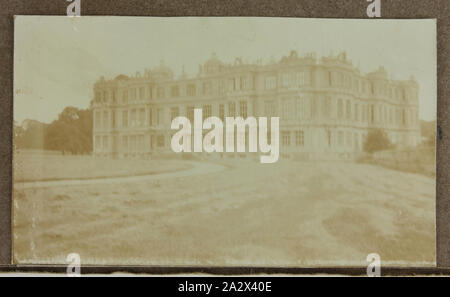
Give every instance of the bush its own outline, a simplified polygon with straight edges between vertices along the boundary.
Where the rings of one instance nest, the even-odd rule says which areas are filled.
[[[366,152],[371,154],[378,151],[388,150],[393,148],[393,145],[384,131],[380,129],[373,129],[368,132],[368,133],[363,144],[363,150]]]

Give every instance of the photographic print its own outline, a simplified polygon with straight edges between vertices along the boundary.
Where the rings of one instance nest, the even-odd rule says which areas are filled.
[[[14,44],[13,251],[15,264],[66,264],[67,255],[78,254],[83,264],[104,265],[319,267],[367,266],[367,255],[376,254],[385,266],[435,266],[436,250],[435,204],[436,170],[435,140],[436,134],[436,20],[391,20],[218,17],[98,17],[16,16]]]

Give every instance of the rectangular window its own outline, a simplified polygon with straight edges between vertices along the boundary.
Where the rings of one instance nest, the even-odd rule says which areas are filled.
[[[203,108],[203,119],[204,119],[208,118],[212,116],[212,106],[210,105],[204,105]]]
[[[158,87],[157,90],[157,98],[160,99],[165,98],[165,89],[162,87]]]
[[[130,120],[131,124],[132,127],[136,126],[137,119],[136,116],[136,109],[132,109],[131,112]]]
[[[332,99],[329,97],[326,98],[327,110],[327,116],[330,117],[331,117],[332,109],[333,109],[332,104]]]
[[[337,80],[337,84],[338,86],[342,86],[343,84],[343,74],[339,72],[336,73]]]
[[[305,72],[298,72],[297,75],[297,84],[298,86],[302,86],[306,84],[306,81]]]
[[[338,101],[337,115],[338,119],[342,119],[343,117],[343,103],[342,99],[339,98]]]
[[[122,110],[122,125],[123,127],[127,127],[128,125],[128,110],[124,110],[123,112]]]
[[[157,140],[157,146],[160,147],[164,147],[164,135],[158,135]]]
[[[145,91],[144,87],[140,87],[139,90],[139,98],[140,100],[144,100],[145,96]]]
[[[97,102],[101,102],[101,92],[95,92],[95,94],[94,101]]]
[[[249,89],[249,85],[248,81],[249,81],[247,77],[243,76],[241,76],[240,79],[240,88],[241,90],[245,90]]]
[[[311,117],[315,118],[317,114],[317,104],[318,104],[316,100],[313,98],[312,97],[310,101],[311,103]]]
[[[144,126],[145,124],[145,109],[143,108],[142,107],[139,111],[139,124],[137,125],[141,126]]]
[[[126,90],[122,92],[122,102],[126,104],[128,101],[128,90]]]
[[[157,111],[157,125],[161,125],[163,121],[162,116],[163,118],[163,110],[160,108],[158,108]]]
[[[323,118],[325,118],[329,117],[329,98],[322,97],[321,100],[321,114]]]
[[[350,100],[347,100],[346,103],[346,119],[349,120],[351,119],[351,105]]]
[[[109,112],[105,111],[103,113],[103,128],[106,129],[109,127],[108,122],[108,113]]]
[[[211,95],[212,93],[211,82],[207,81],[209,82],[203,82],[203,95]]]
[[[143,152],[144,150],[144,135],[138,135],[138,151]]]
[[[338,134],[338,144],[339,146],[343,146],[344,142],[344,133],[341,131],[339,131]]]
[[[365,122],[367,117],[367,107],[368,106],[364,105],[362,107],[362,122]]]
[[[226,84],[224,80],[220,80],[219,83],[218,90],[220,95],[221,95],[225,94],[227,90],[226,88]]]
[[[171,120],[172,122],[175,118],[179,116],[179,108],[177,107],[172,107],[171,110]]]
[[[131,89],[131,100],[136,100],[136,88],[132,88],[134,89]]]
[[[180,95],[179,92],[179,87],[177,86],[172,86],[171,89],[171,97],[178,97]]]
[[[95,128],[97,129],[101,127],[101,112],[96,112],[95,115]]]
[[[149,115],[148,122],[149,126],[152,126],[153,122],[153,115],[152,108],[150,108],[149,111]]]
[[[276,88],[276,80],[277,80],[276,76],[269,76],[265,78],[265,89],[268,90],[272,90]]]
[[[150,139],[150,148],[152,151],[155,145],[155,136],[153,135],[151,135],[149,141]]]
[[[284,120],[291,120],[294,118],[295,108],[294,104],[295,104],[294,100],[290,98],[288,99],[284,99],[282,102],[282,112],[283,112],[282,116]]]
[[[136,152],[136,135],[131,135],[129,141],[130,152]]]
[[[299,130],[295,132],[295,138],[296,146],[304,146],[304,131],[300,130]]]
[[[247,117],[247,102],[245,101],[240,101],[239,105],[240,107],[240,117],[244,118],[245,120]]]
[[[111,114],[112,120],[111,118],[112,122],[112,128],[115,128],[116,126],[115,115],[115,111],[112,111]]]
[[[103,136],[103,150],[106,151],[107,151],[109,147],[108,142],[108,136],[104,135],[106,136]]]
[[[128,151],[128,136],[122,136],[122,147],[124,151]]]
[[[194,84],[190,84],[188,85],[187,86],[187,96],[195,96],[196,94],[196,85]]]
[[[282,145],[286,146],[290,146],[290,132],[288,131],[282,131],[281,136],[282,134]]]
[[[350,147],[351,147],[352,143],[352,134],[351,132],[347,132],[346,135],[346,145]]]
[[[194,111],[195,107],[193,106],[188,106],[187,109],[187,115],[186,115],[187,117],[190,121],[192,124],[194,121]]]
[[[287,88],[289,85],[289,74],[287,73],[283,73],[282,76],[281,81],[282,87]]]
[[[296,115],[298,119],[302,119],[303,117],[303,108],[304,110],[303,103],[303,98],[297,98],[296,103]]]
[[[235,117],[236,115],[236,103],[234,102],[229,102],[228,109],[228,116],[231,117]]]
[[[101,136],[95,136],[95,145],[96,151],[100,151],[102,147],[102,145],[101,140],[102,140]]]
[[[223,122],[225,119],[225,111],[224,104],[220,104],[219,107],[219,117]]]
[[[375,114],[374,105],[372,105],[374,104],[370,105],[370,123],[374,123],[375,118]]]
[[[228,91],[235,91],[236,89],[236,78],[231,78],[230,80],[229,78],[228,85]]]
[[[277,108],[276,101],[274,100],[266,100],[264,104],[264,111],[266,116],[269,117],[277,116],[277,111],[276,106]]]

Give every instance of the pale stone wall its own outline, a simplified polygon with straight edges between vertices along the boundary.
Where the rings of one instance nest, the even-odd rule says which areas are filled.
[[[345,53],[337,56],[322,58],[319,62],[312,53],[301,57],[293,52],[277,63],[266,64],[244,64],[238,59],[234,65],[223,64],[214,56],[201,66],[196,77],[189,78],[185,75],[174,79],[172,71],[163,65],[151,71],[147,69],[142,77],[139,73],[132,77],[121,75],[112,80],[107,81],[102,78],[94,85],[94,154],[120,156],[142,155],[170,152],[170,139],[173,132],[169,129],[173,115],[189,116],[189,111],[195,108],[211,109],[211,116],[280,116],[280,152],[286,155],[298,153],[321,154],[335,156],[345,153],[357,153],[362,150],[364,138],[371,127],[385,130],[391,141],[401,147],[416,146],[420,140],[420,125],[418,117],[418,83],[413,79],[402,81],[389,80],[385,69],[381,67],[376,71],[363,76],[347,59]]]

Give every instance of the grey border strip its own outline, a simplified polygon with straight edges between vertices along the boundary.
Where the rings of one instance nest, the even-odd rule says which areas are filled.
[[[365,0],[290,0],[280,2],[273,0],[215,0],[203,1],[187,0],[155,1],[137,0],[81,0],[81,15],[158,16],[244,16],[348,18],[366,18],[365,12],[368,4]],[[450,52],[450,2],[446,0],[382,0],[382,18],[437,18],[438,97],[437,182],[436,220],[437,224],[437,267],[450,267],[450,172],[448,156],[450,152],[450,145],[446,137],[446,131],[450,131],[449,106],[448,99],[450,92],[450,56],[446,53]],[[0,264],[11,264],[11,165],[13,66],[13,15],[65,15],[68,2],[61,0],[0,0],[0,29],[2,33],[0,41],[0,98],[1,102],[0,135],[3,140],[0,145]],[[110,267],[90,267],[84,269],[109,272],[115,269],[125,271],[164,273],[187,272],[186,268],[136,267],[118,267],[114,268]],[[307,273],[340,272],[354,275],[360,269],[350,268],[330,268],[317,269],[288,269],[293,273]],[[441,271],[448,274],[447,269],[391,268],[393,272],[429,274]],[[275,273],[280,270],[276,268],[233,268],[231,273],[239,273],[239,269],[244,273],[259,273],[270,272]],[[22,267],[10,266],[9,269],[20,271],[58,271],[62,268],[39,267]],[[226,268],[208,269],[209,272],[227,273],[230,269]],[[205,268],[189,268],[188,271],[205,271]],[[0,271],[6,269],[0,266]]]
[[[0,20],[0,30],[2,38],[0,40],[0,114],[0,136],[2,140],[0,143],[0,264],[10,264],[12,259],[11,230],[11,185],[12,165],[11,161],[12,131],[12,117],[13,113],[12,102],[12,90],[13,52],[12,48],[13,44],[13,30],[12,26],[13,22],[12,18],[7,17],[9,13],[8,4],[4,5],[2,0],[0,0],[0,6],[8,8],[2,12]]]
[[[332,267],[326,268],[285,268],[275,267],[271,268],[259,267],[178,267],[166,267],[156,266],[152,267],[136,266],[81,266],[81,272],[83,275],[96,274],[108,274],[116,272],[123,272],[137,274],[141,274],[160,275],[167,274],[176,276],[177,274],[185,276],[203,274],[200,276],[208,276],[223,275],[227,276],[240,275],[312,275],[323,274],[361,276],[367,276],[366,268],[347,267],[347,268]],[[382,267],[381,272],[383,276],[404,276],[441,275],[450,276],[450,268],[446,268],[402,267]],[[5,272],[30,273],[30,272],[51,273],[55,273],[66,274],[67,266],[60,266],[41,265],[39,266],[10,266],[0,267],[0,273]]]

